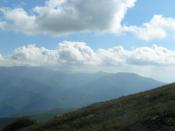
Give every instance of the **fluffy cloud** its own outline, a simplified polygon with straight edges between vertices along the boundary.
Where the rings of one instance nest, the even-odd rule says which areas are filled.
[[[53,66],[64,67],[62,66],[70,67],[72,66],[80,68],[84,66],[99,67],[105,67],[112,66],[112,67],[129,65],[134,66],[155,66],[160,65],[158,66],[169,65],[175,65],[175,51],[162,47],[155,45],[151,47],[141,47],[131,50],[124,49],[123,47],[119,46],[107,49],[100,49],[94,50],[85,43],[83,42],[75,42],[65,41],[63,42],[58,44],[58,47],[54,49],[47,49],[43,47],[38,47],[35,45],[29,45],[17,48],[11,54],[4,56],[0,55],[0,65],[15,66],[25,65],[30,66]]]
[[[75,65],[79,64],[83,64],[92,65],[97,64],[99,60],[94,51],[83,42],[72,42],[66,41],[64,42],[59,44],[58,48],[57,49],[59,60],[62,64],[75,64]]]
[[[65,41],[61,43],[60,42],[57,48],[53,49],[47,49],[44,47],[37,47],[36,45],[32,44],[25,46],[17,48],[10,54],[6,56],[4,56],[5,62],[5,63],[1,62],[4,65],[6,64],[11,66],[15,65],[16,66],[24,65],[29,66],[66,66],[71,65],[69,66],[87,65],[96,65],[98,62],[99,61],[94,51],[83,42],[75,42]],[[0,60],[1,61],[1,57],[4,58],[1,55]]]
[[[29,46],[25,46],[15,49],[11,55],[9,55],[9,60],[13,63],[11,64],[20,65],[30,65],[34,66],[37,65],[35,66],[42,65],[54,65],[58,64],[57,52],[54,50],[49,50],[43,47],[36,47],[36,45],[27,45]]]
[[[143,39],[143,40],[160,39],[168,37],[175,37],[175,19],[174,19],[170,17],[164,17],[161,15],[155,15],[149,22],[145,23],[141,26],[125,26],[124,29],[125,31],[134,33],[137,37]]]
[[[0,21],[0,29],[16,31],[31,35],[43,34],[48,35],[56,36],[73,33],[82,32],[110,32],[114,33],[129,32],[135,34],[139,38],[144,40],[161,39],[169,37],[175,38],[175,19],[170,17],[165,17],[161,15],[154,15],[150,21],[144,23],[140,26],[136,26],[132,25],[128,26],[121,24],[129,8],[133,7],[137,0],[99,0],[85,0],[87,1],[79,0],[46,0],[45,4],[41,6],[37,6],[28,11],[22,8],[16,8],[0,7],[0,13],[2,13],[2,17]]]
[[[2,55],[0,53],[0,64],[2,64],[4,59]]]
[[[128,60],[128,61],[130,64],[147,65],[174,65],[175,63],[175,51],[167,49],[167,48],[162,47],[155,45],[154,44],[151,48],[147,47],[143,47],[135,49],[134,51],[130,52],[130,56]]]
[[[121,64],[126,63],[128,55],[128,51],[124,49],[125,48],[118,46],[120,47],[116,47],[107,49],[98,49],[96,53],[96,54],[100,60],[102,65],[117,65]]]
[[[99,0],[85,0],[87,1],[81,0],[47,0],[44,6],[40,6],[34,7],[30,13],[22,8],[16,8],[12,9],[8,8],[1,8],[0,10],[4,16],[4,21],[0,21],[0,29],[8,29],[17,31],[22,32],[28,34],[41,34],[60,35],[70,33],[86,31],[95,32],[116,31],[120,31],[121,23],[129,7],[133,7],[136,0]]]

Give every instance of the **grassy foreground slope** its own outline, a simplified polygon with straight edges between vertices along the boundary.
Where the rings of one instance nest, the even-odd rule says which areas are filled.
[[[14,122],[15,120],[16,122],[16,118],[0,118],[0,129],[3,127],[8,125]]]
[[[42,125],[37,125],[26,128],[25,131],[174,131],[175,129],[175,84],[171,84],[159,88],[141,93],[136,94],[105,102],[95,104],[85,108],[83,108],[77,111],[65,114],[60,117],[56,117],[47,123]]]

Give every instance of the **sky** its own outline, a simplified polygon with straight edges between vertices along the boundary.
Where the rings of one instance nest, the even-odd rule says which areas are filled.
[[[174,82],[175,80],[174,74],[175,62],[175,17],[174,10],[175,0],[119,0],[100,0],[87,0],[39,0],[35,1],[27,0],[0,0],[0,66],[46,66],[52,68],[57,68],[61,70],[67,70],[92,72],[96,71],[115,72],[132,72],[166,82]]]

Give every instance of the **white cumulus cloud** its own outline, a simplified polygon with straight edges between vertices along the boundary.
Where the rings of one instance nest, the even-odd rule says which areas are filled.
[[[121,64],[126,63],[127,58],[128,54],[128,51],[123,48],[124,47],[117,46],[119,47],[115,47],[107,49],[98,49],[96,53],[96,54],[100,60],[102,65],[117,65]]]
[[[130,51],[130,55],[128,61],[130,64],[147,65],[175,65],[175,51],[167,49],[167,48],[162,47],[155,45],[151,46],[153,47],[144,47],[138,48],[134,50],[131,53]]]
[[[37,47],[36,45],[32,44],[17,48],[10,54],[6,55],[0,55],[0,65],[17,66],[23,65],[32,66],[56,66],[60,67],[61,66],[65,66],[69,67],[74,66],[80,68],[84,66],[92,66],[96,67],[105,66],[114,66],[112,67],[119,66],[129,65],[134,66],[158,66],[171,65],[175,65],[175,51],[156,45],[151,46],[153,47],[139,47],[132,50],[130,50],[126,49],[121,46],[117,46],[112,48],[104,49],[100,48],[95,50],[90,47],[84,42],[78,42],[64,41],[60,43],[59,43],[57,47],[54,49],[48,49],[44,47]]]
[[[65,41],[62,43],[60,43],[57,49],[58,54],[59,58],[59,61],[63,64],[85,64],[90,65],[99,63],[98,62],[98,58],[93,50],[83,42],[75,42]]]
[[[137,0],[99,0],[85,0],[87,1],[81,0],[47,0],[43,6],[37,6],[32,9],[32,11],[28,12],[22,8],[15,8],[13,9],[4,7],[0,9],[4,16],[4,20],[0,22],[0,29],[6,29],[13,30],[21,32],[28,34],[42,34],[59,35],[71,33],[88,31],[91,32],[97,32],[114,31],[116,32],[120,30],[122,20],[123,20],[128,8],[133,7],[136,1]]]
[[[2,55],[0,53],[0,64],[2,64],[4,59]]]
[[[58,56],[56,51],[54,50],[50,50],[43,47],[37,47],[36,45],[30,44],[32,45],[28,45],[26,46],[20,47],[14,50],[12,54],[9,55],[8,58],[12,63],[12,64],[19,65],[24,65],[35,66],[50,65],[54,65],[58,64],[58,59],[57,55]]]
[[[154,15],[152,19],[148,22],[145,23],[141,26],[125,26],[124,29],[126,32],[130,32],[135,34],[138,38],[140,38],[144,40],[161,39],[168,37],[170,37],[174,38],[175,36],[175,19],[170,17],[164,17],[161,15]]]

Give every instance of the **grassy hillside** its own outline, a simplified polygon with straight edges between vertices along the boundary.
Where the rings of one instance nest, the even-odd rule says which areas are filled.
[[[60,117],[55,118],[47,123],[41,125],[37,125],[29,127],[24,129],[26,131],[66,131],[174,131],[175,129],[175,84],[171,84],[160,88],[129,96],[120,98],[118,99],[100,103],[95,104],[85,108],[83,108],[77,111],[65,114]]]
[[[69,109],[63,109],[60,108],[56,109],[45,112],[37,114],[35,114],[28,116],[27,117],[34,120],[38,121],[39,123],[43,123],[49,121],[47,120],[51,119],[56,116],[59,116],[67,112],[69,112],[74,110],[76,109],[71,109],[67,110]]]
[[[17,118],[0,118],[0,128],[7,126],[9,124],[13,123],[16,119]]]
[[[69,112],[74,110],[76,109],[72,109],[68,110],[59,108],[57,109],[51,110],[49,111],[36,114],[33,114],[26,116],[19,115],[19,116],[11,118],[0,118],[0,129],[5,127],[11,124],[12,124],[17,120],[23,118],[34,120],[38,122],[38,123],[42,123],[46,122],[56,116],[59,116],[67,112]]]

